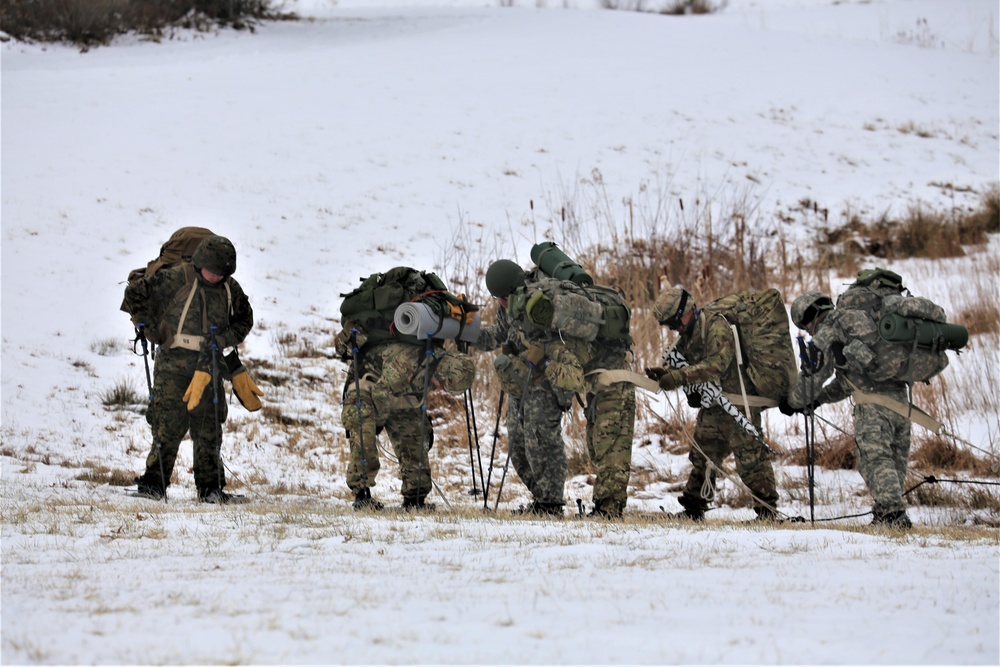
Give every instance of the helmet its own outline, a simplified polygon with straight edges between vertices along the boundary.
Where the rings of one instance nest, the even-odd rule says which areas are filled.
[[[192,256],[192,261],[197,269],[206,269],[220,276],[228,277],[235,273],[236,267],[236,251],[232,243],[225,237],[212,235],[205,238],[199,243]]]
[[[679,325],[680,319],[683,314],[696,308],[696,305],[689,292],[684,287],[676,286],[663,291],[657,298],[654,304],[653,312],[659,324],[671,327]]]
[[[487,288],[491,295],[500,298],[506,297],[518,287],[523,286],[526,281],[526,275],[523,269],[513,261],[502,259],[493,262],[488,268],[485,276]]]
[[[800,329],[806,328],[820,312],[833,309],[834,305],[832,299],[828,296],[818,291],[810,291],[803,294],[794,300],[791,307],[791,315],[793,323]]]

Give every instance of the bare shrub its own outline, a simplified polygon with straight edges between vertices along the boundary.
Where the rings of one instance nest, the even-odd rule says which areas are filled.
[[[990,463],[971,452],[957,447],[950,441],[938,436],[923,440],[911,453],[911,463],[921,469],[937,472],[967,471],[979,475],[987,475],[992,474],[992,467]]]
[[[136,389],[134,381],[127,378],[118,380],[110,388],[103,390],[100,394],[100,399],[102,404],[106,407],[120,409],[143,403],[144,399]]]
[[[255,22],[266,19],[290,18],[270,10],[270,0],[6,0],[0,6],[0,29],[17,39],[47,42],[64,41],[78,45],[85,51],[92,47],[109,43],[115,36],[131,32],[157,39],[162,38],[170,29],[181,28],[205,31],[219,26],[253,30]]]

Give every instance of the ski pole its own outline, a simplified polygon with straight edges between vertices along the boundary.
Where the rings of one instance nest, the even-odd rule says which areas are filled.
[[[149,405],[147,409],[150,416],[153,444],[156,450],[161,480],[161,487],[163,494],[163,500],[166,505],[167,501],[167,493],[166,495],[167,484],[164,471],[161,445],[157,437],[155,425],[154,396],[153,386],[149,364],[149,356],[148,341],[144,333],[145,323],[139,323],[136,332],[136,338],[133,342],[133,351],[135,351],[135,343],[141,343],[147,385]]]
[[[488,468],[488,474],[484,488],[484,510],[488,510],[488,495],[492,477],[492,473],[494,465],[496,447],[499,435],[499,425],[505,397],[505,391],[501,389],[499,396],[495,426],[493,432],[493,439]]]
[[[218,329],[217,325],[210,325],[210,345],[212,365],[213,400],[214,408],[214,414],[216,437],[216,455],[218,467],[218,473],[219,491],[221,494],[224,483],[223,463],[221,455],[222,439],[222,426],[219,417],[219,380],[218,357],[219,349],[216,336]]]
[[[532,362],[527,361],[528,367],[521,397],[518,403],[517,414],[517,418],[523,435],[524,428],[523,413],[524,402],[525,402],[535,366]],[[503,471],[494,506],[494,512],[498,509],[503,487],[508,470],[511,457],[511,444],[508,439],[508,449]]]

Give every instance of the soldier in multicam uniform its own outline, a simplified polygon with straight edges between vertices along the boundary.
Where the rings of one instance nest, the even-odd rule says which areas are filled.
[[[346,483],[355,494],[354,509],[382,509],[384,505],[370,494],[380,468],[377,444],[378,434],[385,429],[399,463],[402,485],[402,508],[408,510],[432,509],[433,505],[424,501],[433,488],[428,452],[433,442],[433,427],[424,409],[425,387],[442,389],[450,394],[461,394],[471,386],[475,375],[475,366],[468,355],[444,349],[443,341],[432,340],[431,355],[428,360],[426,342],[392,339],[372,341],[358,322],[344,322],[344,329],[335,337],[335,348],[342,359],[350,363],[343,394],[341,420],[349,435],[350,457]],[[360,399],[355,382],[354,351],[357,346]],[[429,384],[424,381],[429,368],[431,375]]]
[[[626,368],[627,343],[589,342],[553,336],[541,340],[535,333],[526,336],[524,323],[513,319],[507,307],[507,299],[515,290],[529,287],[538,277],[536,269],[527,274],[515,262],[499,260],[489,266],[486,276],[488,290],[500,302],[495,325],[483,328],[477,347],[484,350],[502,349],[494,363],[502,386],[518,403],[518,407],[507,411],[508,446],[511,460],[519,476],[532,494],[533,501],[524,511],[545,515],[563,516],[565,483],[567,467],[561,420],[576,394],[586,392],[587,448],[596,471],[593,515],[610,518],[620,517],[626,505],[635,411],[634,385],[624,383],[601,386],[585,375],[592,370]]]
[[[904,404],[909,402],[906,384],[895,380],[875,382],[863,370],[871,364],[871,350],[879,335],[875,321],[863,311],[835,308],[832,299],[821,292],[811,290],[794,300],[791,310],[793,324],[812,335],[812,342],[820,353],[815,370],[800,373],[787,404],[796,411],[842,400],[858,390],[891,398]],[[903,488],[910,448],[910,419],[886,407],[871,403],[857,403],[854,407],[855,438],[858,452],[858,469],[874,500],[872,524],[904,528],[912,527],[903,498]],[[905,354],[906,346],[900,346],[898,354]]]
[[[232,498],[222,490],[227,485],[219,453],[221,425],[227,418],[227,401],[214,402],[213,392],[206,389],[212,380],[211,328],[216,327],[216,339],[221,361],[221,350],[239,345],[246,337],[254,324],[253,312],[248,299],[239,283],[231,277],[236,268],[236,251],[229,239],[219,236],[208,236],[197,246],[190,264],[161,269],[126,286],[125,302],[135,322],[156,323],[156,331],[149,334],[160,347],[155,359],[153,397],[150,414],[154,445],[148,455],[144,474],[136,479],[139,495],[162,499],[167,489],[182,438],[189,431],[193,442],[193,467],[198,496],[203,502],[226,503]]]
[[[778,498],[774,470],[765,446],[737,423],[721,406],[699,409],[693,438],[696,444],[688,453],[692,469],[679,502],[684,509],[683,515],[695,521],[702,521],[715,492],[715,470],[709,471],[706,457],[719,467],[730,452],[734,455],[737,473],[754,496],[754,510],[760,520],[775,520]],[[660,324],[680,333],[676,348],[691,365],[684,368],[646,368],[647,376],[658,381],[662,390],[667,391],[680,387],[714,381],[726,393],[740,393],[741,387],[733,334],[728,321],[721,314],[704,315],[684,288],[674,287],[662,292],[655,301],[654,314]],[[749,416],[744,406],[738,404],[737,408],[761,431],[761,408],[751,406]],[[688,397],[692,407],[700,407],[700,397]],[[757,395],[752,384],[746,384],[747,395]]]

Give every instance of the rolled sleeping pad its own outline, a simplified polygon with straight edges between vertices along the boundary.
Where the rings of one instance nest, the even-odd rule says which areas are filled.
[[[561,280],[569,280],[581,286],[589,286],[594,284],[593,278],[576,262],[570,258],[552,242],[542,242],[533,246],[530,252],[531,260],[548,276]]]
[[[397,307],[394,314],[394,322],[396,330],[400,333],[407,335],[413,335],[420,340],[425,340],[429,337],[444,340],[456,339],[471,343],[475,343],[480,334],[480,318],[478,312],[473,313],[473,320],[461,328],[459,320],[448,316],[442,318],[424,302],[406,302]]]
[[[943,349],[960,350],[968,343],[968,330],[964,326],[955,324],[927,321],[919,321],[894,313],[883,315],[879,322],[879,333],[884,340],[895,343],[912,343],[915,339],[918,347],[930,349]]]

